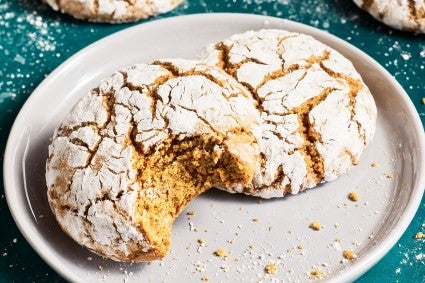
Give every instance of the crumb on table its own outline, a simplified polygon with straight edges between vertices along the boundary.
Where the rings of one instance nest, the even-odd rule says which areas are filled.
[[[416,232],[415,239],[421,239],[425,237],[423,236],[425,236],[423,232],[418,232],[417,234]]]
[[[204,281],[209,281],[209,276],[206,275],[202,277],[201,280]]]
[[[196,241],[200,244],[204,244],[205,242],[206,241],[202,238],[200,238]]]
[[[196,212],[194,210],[190,210],[192,211],[187,212],[187,215],[195,215]]]

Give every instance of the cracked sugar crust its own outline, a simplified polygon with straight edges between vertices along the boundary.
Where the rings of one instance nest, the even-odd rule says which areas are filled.
[[[338,176],[348,171],[354,164],[358,163],[361,153],[374,135],[377,111],[373,97],[350,61],[334,50],[309,36],[286,31],[268,29],[270,30],[250,31],[241,34],[237,34],[226,40],[206,47],[200,55],[201,60],[209,64],[221,67],[249,90],[258,103],[262,119],[262,138],[260,143],[262,158],[262,167],[256,173],[251,186],[235,186],[223,189],[232,192],[240,192],[265,198],[281,197],[289,193],[296,194],[304,189],[311,188],[322,182],[334,180]]]
[[[108,22],[112,23],[129,22],[135,21],[168,12],[184,1],[182,0],[42,0],[53,8],[54,10],[69,14],[78,19],[84,19],[95,22]]]
[[[173,220],[181,212],[191,199],[214,185],[231,186],[237,183],[249,184],[259,164],[259,149],[257,138],[261,133],[259,114],[249,93],[231,77],[220,69],[189,60],[175,59],[159,61],[151,64],[139,64],[117,72],[79,100],[55,133],[49,149],[49,157],[46,163],[46,179],[49,203],[62,229],[80,244],[105,257],[123,261],[145,261],[164,257],[169,248],[169,241]]]
[[[356,5],[364,10],[368,11],[376,19],[396,29],[420,33],[425,33],[425,1],[423,0],[353,0]]]

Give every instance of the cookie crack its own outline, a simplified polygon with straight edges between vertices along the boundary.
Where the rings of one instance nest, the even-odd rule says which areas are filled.
[[[182,72],[175,66],[170,62],[167,62],[157,61],[152,64],[160,66],[172,73],[174,77],[183,77],[196,76],[200,76],[204,77],[222,88],[227,88],[227,86],[221,80],[217,79],[214,75],[200,71],[196,70],[196,67],[184,72]],[[227,96],[225,96],[223,97],[228,98],[233,96],[226,97]],[[238,96],[239,94],[239,93],[235,95],[234,96]]]
[[[344,74],[335,72],[327,67],[321,61],[320,66],[321,68],[332,77],[336,79],[341,79],[345,81],[349,88],[349,94],[350,119],[356,124],[358,133],[360,138],[365,146],[367,143],[367,139],[362,125],[355,117],[356,114],[355,109],[356,101],[356,97],[358,93],[363,87],[363,85],[361,81],[357,79],[354,79]]]
[[[411,20],[413,20],[416,26],[416,28],[419,28],[421,24],[420,21],[421,19],[425,19],[425,9],[423,8],[421,8],[417,9],[415,0],[408,0],[408,4],[410,15]],[[410,28],[409,30],[414,31],[414,28]]]
[[[374,0],[363,0],[362,8],[368,10],[371,8],[374,3]]]
[[[309,118],[309,114],[313,108],[319,104],[326,99],[326,97],[335,89],[329,88],[324,88],[321,93],[313,97],[306,101],[298,107],[289,112],[288,114],[295,114],[298,116],[298,120],[300,124],[298,131],[304,139],[304,144],[299,150],[303,155],[307,165],[308,174],[316,183],[320,183],[323,179],[324,173],[324,160],[317,148],[317,143],[321,141],[321,134],[314,130],[314,126],[310,122]]]
[[[95,122],[88,121],[90,122],[82,122],[75,125],[71,127],[67,126],[63,126],[58,130],[57,135],[59,137],[66,137],[70,135],[72,133],[84,127],[89,127],[93,128],[98,129],[99,125]]]
[[[93,0],[93,11],[94,15],[98,15],[99,9],[99,0]]]
[[[215,134],[220,135],[219,131],[216,130],[209,122],[206,118],[200,116],[196,110],[186,107],[182,105],[179,105],[177,106],[185,110],[190,112],[195,113],[198,118],[199,119],[206,125],[210,128],[210,130],[214,132]]]

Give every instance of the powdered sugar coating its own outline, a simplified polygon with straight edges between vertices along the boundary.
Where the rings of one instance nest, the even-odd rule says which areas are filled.
[[[263,159],[262,168],[256,174],[250,187],[235,186],[226,190],[233,192],[241,192],[266,198],[281,197],[288,193],[296,194],[302,190],[313,187],[322,182],[334,180],[338,176],[346,172],[357,163],[364,148],[370,141],[374,135],[376,119],[376,106],[372,96],[351,62],[336,51],[309,36],[281,30],[259,30],[235,35],[225,41],[208,46],[200,55],[201,60],[211,65],[216,65],[221,67],[249,89],[258,102],[263,121],[261,147]]]
[[[374,18],[396,29],[416,32],[425,33],[425,1],[423,0],[372,0],[367,1],[363,0],[353,0],[356,5],[370,13]]]
[[[135,21],[157,15],[158,14],[165,13],[173,9],[184,0],[100,0],[43,0],[55,10],[72,15],[73,16],[80,19],[87,19],[96,22],[109,22],[113,23],[122,22],[128,22]]]
[[[134,252],[146,252],[151,248],[148,241],[143,237],[135,217],[136,202],[139,197],[154,195],[155,188],[146,188],[146,192],[142,192],[137,177],[139,173],[135,160],[141,160],[161,147],[161,143],[166,139],[180,140],[201,135],[220,137],[231,152],[255,167],[259,151],[258,144],[247,144],[240,147],[233,144],[234,129],[240,130],[260,136],[260,118],[254,106],[254,102],[244,88],[221,70],[188,60],[175,59],[148,64],[135,65],[115,73],[79,101],[56,131],[49,149],[49,158],[46,165],[46,178],[49,202],[54,213],[63,230],[79,243],[100,254],[116,260],[131,260]],[[215,151],[224,151],[225,149],[217,147]]]

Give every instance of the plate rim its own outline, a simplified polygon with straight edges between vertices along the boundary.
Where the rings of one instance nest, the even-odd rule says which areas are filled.
[[[14,166],[7,166],[15,163],[14,157],[17,151],[14,141],[20,137],[21,132],[18,124],[27,110],[41,94],[44,87],[54,80],[80,57],[89,52],[127,33],[131,34],[141,29],[164,22],[183,21],[202,17],[204,20],[207,16],[212,19],[226,16],[252,18],[256,20],[261,19],[265,21],[281,21],[299,27],[308,32],[325,36],[330,40],[359,55],[375,68],[379,69],[392,83],[396,87],[396,91],[408,109],[419,141],[418,148],[420,154],[418,168],[418,172],[424,172],[424,174],[417,174],[412,192],[405,210],[389,234],[388,238],[373,248],[369,255],[361,260],[354,263],[346,272],[337,274],[335,277],[325,280],[329,282],[343,282],[354,281],[375,265],[378,261],[384,257],[402,236],[411,222],[420,205],[425,185],[425,137],[421,120],[413,103],[407,93],[393,76],[381,65],[369,55],[355,46],[334,35],[303,23],[276,17],[245,13],[197,13],[151,20],[118,31],[99,39],[80,50],[59,65],[37,86],[24,103],[14,121],[8,137],[4,155],[3,168],[3,180],[6,199],[11,214],[20,231],[30,245],[47,264],[67,280],[77,282],[82,279],[63,264],[55,261],[49,249],[43,249],[44,243],[37,237],[33,237],[31,227],[25,226],[22,218],[24,214],[13,208],[18,201],[13,194],[14,186],[13,175]]]

